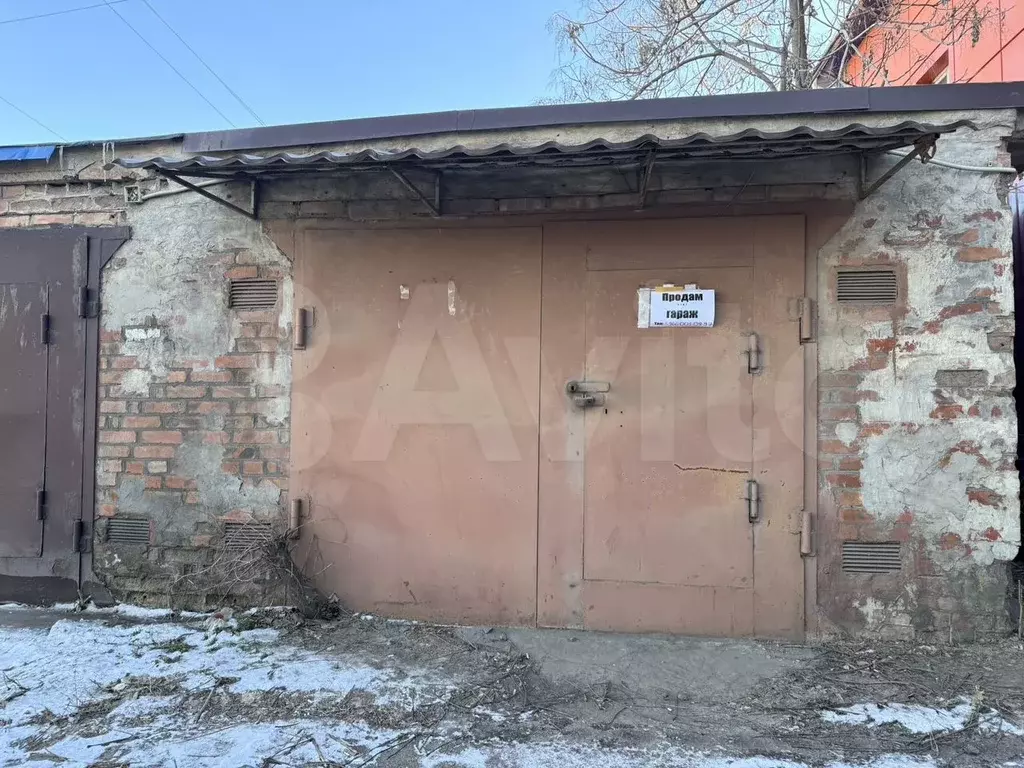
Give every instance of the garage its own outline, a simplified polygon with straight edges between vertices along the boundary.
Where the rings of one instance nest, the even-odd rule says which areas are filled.
[[[803,362],[796,307],[804,291],[804,221],[802,216],[760,216],[745,218],[701,218],[357,231],[309,226],[296,234],[296,306],[310,307],[306,346],[294,359],[292,488],[309,503],[309,558],[331,564],[317,576],[323,589],[360,610],[442,620],[726,635],[799,636],[803,626],[803,572],[799,537],[803,500]],[[643,291],[666,286],[693,286],[714,292],[712,327],[637,327]]]

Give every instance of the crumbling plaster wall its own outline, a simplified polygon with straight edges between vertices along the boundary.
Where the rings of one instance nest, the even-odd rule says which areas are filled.
[[[104,270],[102,284],[98,515],[95,568],[116,594],[140,600],[199,606],[226,593],[261,589],[265,584],[225,582],[225,569],[217,564],[225,522],[261,521],[280,527],[287,486],[291,371],[290,334],[292,288],[290,262],[264,234],[261,224],[193,193],[154,198],[125,211],[133,235]],[[231,278],[273,278],[280,281],[279,301],[272,312],[245,312],[229,309],[228,290]],[[149,547],[106,540],[107,521],[118,517],[149,521]],[[219,191],[244,196],[244,188],[221,187]]]
[[[858,206],[849,220],[820,252],[819,269],[819,599],[824,628],[913,638],[938,633],[972,638],[1005,631],[1006,562],[1017,554],[1021,537],[1014,398],[1012,226],[1006,195],[1011,176],[946,169],[914,162]],[[976,166],[1009,165],[1003,141],[1013,131],[1016,115],[1010,111],[969,115],[979,126],[939,139],[938,159]],[[837,267],[891,266],[899,277],[901,300],[895,308],[840,307],[836,299]],[[841,566],[842,541],[901,541],[903,567],[901,573],[878,575],[844,573]],[[873,164],[871,174],[881,173],[895,158]]]

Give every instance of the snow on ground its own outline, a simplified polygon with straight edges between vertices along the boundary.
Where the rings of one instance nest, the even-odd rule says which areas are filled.
[[[898,724],[910,732],[919,734],[961,731],[970,724],[976,714],[978,730],[989,733],[1003,733],[1024,737],[1024,729],[1007,721],[990,708],[979,708],[975,714],[975,707],[969,699],[964,698],[948,709],[940,709],[921,705],[864,703],[836,710],[825,711],[821,715],[826,722],[837,724],[860,725],[871,727],[889,724]]]
[[[381,765],[400,754],[401,764],[435,768],[590,768],[810,768],[805,762],[687,750],[677,742],[604,748],[551,735],[517,739],[471,730],[482,721],[500,730],[527,716],[479,704],[466,708],[456,704],[442,722],[421,714],[436,706],[445,709],[464,681],[436,670],[403,668],[396,659],[361,655],[359,649],[313,651],[295,644],[275,628],[239,629],[237,623],[194,614],[172,621],[169,612],[124,608],[95,615],[31,614],[32,609],[0,607],[0,766],[77,767],[99,762],[167,768],[256,768],[269,765]],[[916,734],[964,728],[972,714],[970,701],[943,710],[909,706],[868,704],[822,713],[828,724],[872,726],[896,722]],[[853,764],[826,760],[814,766],[834,768],[934,768],[928,758],[882,755]],[[993,732],[1024,733],[987,710],[978,714]]]

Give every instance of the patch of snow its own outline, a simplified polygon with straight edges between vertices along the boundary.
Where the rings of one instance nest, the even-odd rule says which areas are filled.
[[[851,725],[863,725],[869,727],[891,724],[898,724],[910,732],[920,734],[959,731],[965,728],[972,715],[972,703],[965,698],[950,709],[942,709],[910,704],[884,704],[866,703],[823,712],[822,717],[826,722]],[[978,713],[978,729],[990,733],[1004,733],[1024,737],[1024,729],[1004,719],[992,709],[985,709]]]

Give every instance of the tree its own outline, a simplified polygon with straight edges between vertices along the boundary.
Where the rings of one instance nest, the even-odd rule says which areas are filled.
[[[561,101],[609,100],[738,92],[798,90],[825,84],[887,84],[898,82],[938,45],[950,46],[968,40],[974,45],[1002,17],[994,0],[581,0],[578,14],[555,14],[550,24],[559,44],[561,63],[554,76]]]

